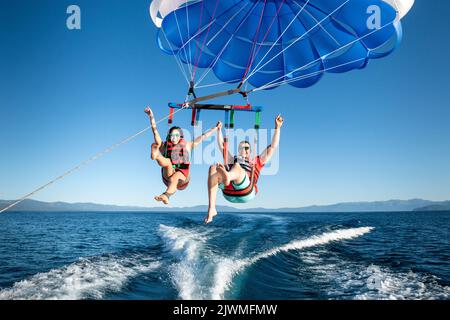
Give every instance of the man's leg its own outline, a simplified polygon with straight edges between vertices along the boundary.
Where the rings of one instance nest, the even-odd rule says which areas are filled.
[[[246,172],[239,164],[240,163],[235,163],[237,164],[234,164],[230,171],[226,171],[225,167],[221,164],[220,163],[217,167],[217,172],[220,176],[223,183],[226,186],[233,182],[237,184],[243,181],[247,173]]]
[[[217,172],[217,165],[212,165],[209,170],[208,181],[208,198],[209,200],[208,213],[204,220],[206,224],[210,223],[213,219],[214,216],[217,215],[216,204],[218,184],[223,182],[221,177]]]

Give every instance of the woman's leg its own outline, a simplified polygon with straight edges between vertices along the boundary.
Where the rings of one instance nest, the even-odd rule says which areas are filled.
[[[161,154],[160,149],[161,145],[157,143],[153,143],[151,149],[151,159],[156,161],[158,164],[160,166],[164,168],[165,167],[172,166],[171,161],[170,159],[165,157]]]
[[[152,144],[151,158],[157,162],[159,166],[163,168],[163,174],[164,176],[167,180],[174,174],[175,170],[174,170],[170,159],[163,156],[159,150],[161,145],[156,142]]]
[[[154,197],[156,201],[162,201],[165,205],[169,204],[169,197],[173,195],[176,192],[178,184],[186,180],[186,178],[183,173],[179,172],[175,172],[169,177],[168,178],[168,183],[166,191],[162,194],[158,196]]]
[[[167,180],[169,183],[170,186],[171,177],[175,174],[175,170],[173,168],[171,161],[167,158],[161,155],[158,144],[154,143],[153,145],[152,143],[152,159],[156,161],[161,168],[162,166],[162,179]],[[169,204],[168,197],[166,196],[159,195],[161,196],[155,196],[155,200],[159,201],[163,201],[165,204]]]

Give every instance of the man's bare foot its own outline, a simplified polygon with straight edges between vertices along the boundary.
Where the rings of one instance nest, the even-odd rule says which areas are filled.
[[[154,196],[156,197],[154,199],[159,202],[161,202],[161,201],[166,205],[170,204],[169,203],[169,197],[164,193],[158,196]]]
[[[156,143],[153,143],[151,147],[151,159],[154,160],[156,159],[159,154],[159,150],[160,146]]]
[[[210,208],[208,211],[208,215],[206,216],[204,220],[205,224],[209,224],[211,221],[212,223],[213,217],[217,215],[217,210],[214,208]]]
[[[218,163],[220,164],[217,164],[216,171],[219,175],[224,186],[228,186],[229,185],[231,181],[228,173],[223,165],[223,164]]]

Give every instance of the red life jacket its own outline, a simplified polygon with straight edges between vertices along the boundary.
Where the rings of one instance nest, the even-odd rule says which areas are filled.
[[[246,172],[250,180],[250,184],[247,188],[240,190],[235,190],[232,183],[225,187],[222,191],[224,195],[236,197],[241,197],[249,195],[254,189],[256,194],[258,191],[257,183],[260,175],[260,168],[254,163],[252,163],[246,159],[241,163],[240,161],[239,163]],[[227,168],[229,171],[233,165],[228,165]],[[238,162],[237,157],[234,158],[234,163]]]
[[[173,166],[177,168],[185,169],[189,169],[190,164],[189,153],[187,149],[185,139],[180,139],[179,143],[175,145],[170,141],[166,141],[163,146],[163,156],[170,159]]]

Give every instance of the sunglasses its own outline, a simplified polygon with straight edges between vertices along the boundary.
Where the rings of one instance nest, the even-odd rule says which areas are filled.
[[[250,147],[249,146],[245,146],[243,147],[239,147],[239,151],[244,150],[249,151],[250,149]]]

